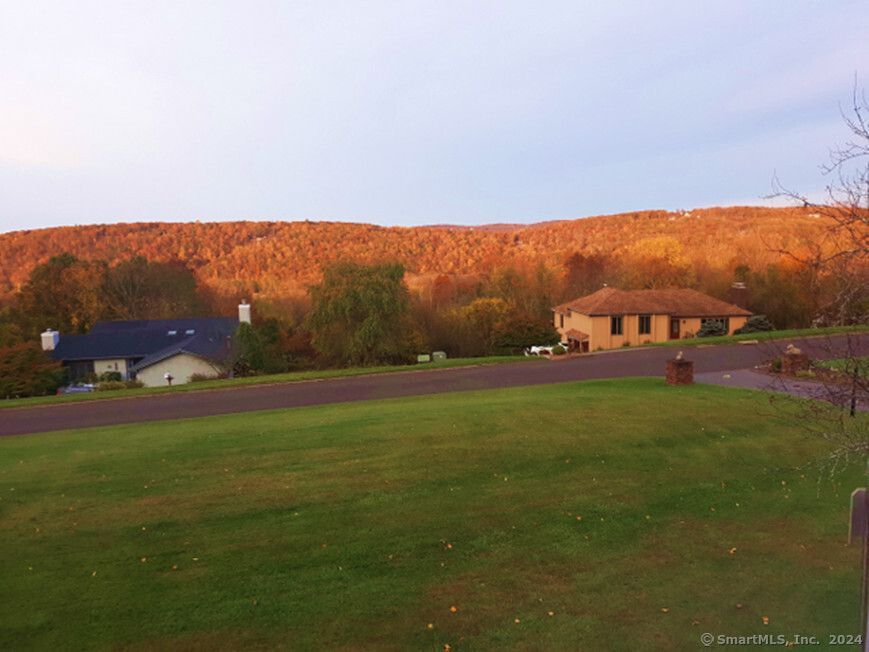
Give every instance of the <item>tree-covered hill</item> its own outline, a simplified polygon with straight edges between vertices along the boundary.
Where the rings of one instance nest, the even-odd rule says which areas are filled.
[[[308,285],[319,280],[323,266],[341,260],[360,262],[400,261],[411,279],[441,274],[478,275],[506,265],[560,267],[572,253],[611,255],[629,263],[653,255],[675,257],[696,267],[731,270],[740,265],[756,268],[780,260],[776,250],[798,248],[801,242],[817,239],[823,228],[822,219],[801,208],[727,207],[674,212],[648,211],[522,226],[494,225],[481,227],[439,226],[406,228],[330,222],[302,222],[144,223],[79,226],[0,233],[0,301],[6,300],[27,281],[32,268],[65,251],[85,260],[103,260],[111,264],[139,255],[158,262],[181,261],[194,270],[200,283],[216,290],[242,288],[272,296],[301,294]]]

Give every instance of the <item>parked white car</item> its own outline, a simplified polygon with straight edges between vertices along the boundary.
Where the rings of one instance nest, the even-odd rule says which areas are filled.
[[[525,356],[534,355],[552,355],[552,349],[556,346],[560,346],[567,350],[567,345],[563,343],[558,344],[545,346],[533,346],[525,349]]]

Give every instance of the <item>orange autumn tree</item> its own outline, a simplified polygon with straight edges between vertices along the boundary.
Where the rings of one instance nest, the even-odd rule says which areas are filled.
[[[659,236],[638,241],[622,249],[622,285],[628,288],[637,289],[686,288],[695,285],[696,277],[692,263],[687,257],[680,241],[671,236]]]

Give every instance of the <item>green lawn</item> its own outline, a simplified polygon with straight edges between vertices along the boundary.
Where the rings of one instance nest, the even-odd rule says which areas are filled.
[[[869,332],[869,326],[838,326],[837,327],[794,329],[749,333],[745,334],[673,340],[665,342],[647,344],[642,346],[670,346],[683,347],[731,344],[740,342],[767,341],[782,339],[820,337],[844,334],[855,334]]]
[[[771,417],[768,402],[739,390],[700,385],[674,388],[649,378],[442,395],[6,438],[0,441],[0,650],[445,650],[603,650],[700,649],[700,635],[817,635],[859,633],[860,549],[845,546],[850,491],[866,482],[861,459],[833,478],[806,463],[824,453],[820,445]]]
[[[813,361],[814,365],[836,371],[847,371],[850,375],[854,370],[853,364],[856,360],[857,370],[859,377],[869,379],[869,357],[858,357],[856,358],[845,358],[823,361]]]

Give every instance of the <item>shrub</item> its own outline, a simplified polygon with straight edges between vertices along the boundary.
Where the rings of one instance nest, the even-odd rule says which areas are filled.
[[[770,361],[770,370],[776,372],[781,372],[782,368],[782,361],[781,357],[777,357]]]
[[[123,382],[126,389],[136,389],[145,387],[144,382],[134,379],[129,379]]]
[[[100,380],[98,375],[94,372],[86,372],[82,377],[80,382],[87,384],[97,384]]]
[[[107,391],[122,390],[127,388],[125,383],[121,381],[104,381],[106,382],[101,382],[96,386],[95,391]]]
[[[565,348],[559,344],[552,347],[551,352],[554,355],[563,355],[567,352]]]
[[[193,383],[206,381],[215,379],[215,376],[197,372],[190,375],[187,380],[188,383]]]
[[[771,321],[764,315],[753,315],[747,319],[743,327],[735,330],[733,334],[744,334],[758,332],[766,332],[775,330],[775,328]]]
[[[630,341],[624,341],[621,346],[622,348],[626,348],[631,346],[631,345]]]
[[[795,376],[799,378],[815,378],[816,374],[810,370],[799,370],[795,372]]]
[[[118,371],[106,371],[99,374],[98,380],[100,383],[107,382],[120,382],[122,379],[122,374]]]
[[[727,330],[722,322],[711,320],[705,323],[696,334],[697,338],[719,336],[724,336],[728,334]]]

